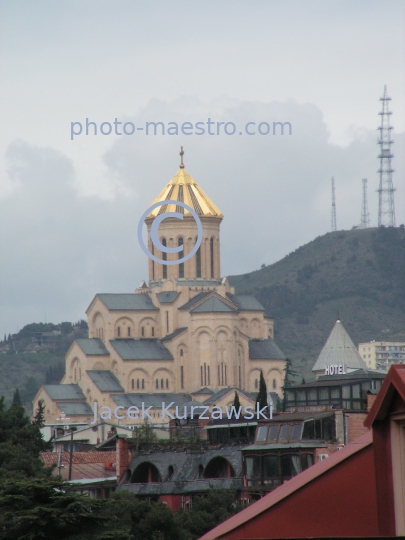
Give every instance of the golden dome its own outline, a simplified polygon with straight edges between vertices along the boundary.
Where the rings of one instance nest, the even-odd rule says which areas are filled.
[[[148,214],[147,218],[152,218],[160,214],[167,212],[177,212],[184,213],[185,216],[191,216],[189,211],[175,204],[175,200],[183,202],[195,210],[198,215],[204,217],[214,217],[222,219],[223,215],[217,207],[188,173],[184,168],[184,166],[180,166],[180,168],[175,175],[151,204],[166,200],[174,200],[173,204],[164,205],[156,208]]]

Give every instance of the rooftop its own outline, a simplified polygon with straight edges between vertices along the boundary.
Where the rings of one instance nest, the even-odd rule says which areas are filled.
[[[110,341],[110,343],[123,360],[173,360],[173,357],[169,350],[157,339],[116,339]]]

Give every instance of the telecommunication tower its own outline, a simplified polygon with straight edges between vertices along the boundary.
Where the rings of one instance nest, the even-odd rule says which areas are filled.
[[[331,224],[332,232],[336,231],[336,211],[335,194],[335,190],[334,177],[332,177],[332,207]]]
[[[369,224],[370,222],[368,209],[367,192],[367,179],[363,179],[362,182],[362,189],[363,193],[362,198],[361,224],[361,228],[369,228]]]
[[[391,151],[391,146],[394,142],[391,138],[391,131],[393,128],[390,124],[390,115],[393,113],[389,111],[389,102],[391,99],[387,94],[387,85],[384,88],[384,94],[380,101],[382,101],[382,111],[378,113],[381,117],[381,125],[377,128],[380,132],[378,143],[380,147],[380,153],[378,157],[380,161],[380,167],[378,171],[380,180],[378,192],[379,196],[378,226],[391,226],[395,227],[395,218],[394,191],[392,177],[394,171],[391,165],[391,160],[394,156]]]

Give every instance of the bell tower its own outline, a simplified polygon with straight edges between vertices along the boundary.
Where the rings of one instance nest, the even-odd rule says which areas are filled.
[[[195,254],[189,259],[183,263],[171,265],[162,264],[149,259],[149,282],[151,283],[172,277],[181,284],[181,280],[210,279],[220,279],[220,224],[224,216],[217,207],[188,173],[185,169],[183,161],[183,147],[181,147],[181,161],[179,170],[152,203],[169,200],[174,203],[156,207],[144,220],[147,226],[148,244],[149,251],[161,260],[173,261],[183,258],[194,249],[198,234],[197,224],[194,218],[186,208],[176,205],[176,201],[183,202],[195,211],[201,221],[203,233],[201,245]],[[158,231],[158,238],[162,245],[171,248],[183,246],[182,250],[177,253],[164,253],[154,246],[151,237],[151,226],[156,217],[169,212],[175,212],[183,214],[183,219],[168,217],[162,219]]]

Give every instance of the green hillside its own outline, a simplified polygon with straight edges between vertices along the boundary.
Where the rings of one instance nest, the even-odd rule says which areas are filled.
[[[357,229],[328,233],[301,247],[278,262],[247,274],[228,277],[238,293],[249,293],[255,295],[264,306],[269,314],[275,317],[275,340],[292,361],[296,371],[305,377],[310,376],[311,369],[335,322],[338,313],[345,327],[356,344],[369,340],[405,341],[405,227],[395,228],[377,228],[362,230]]]

